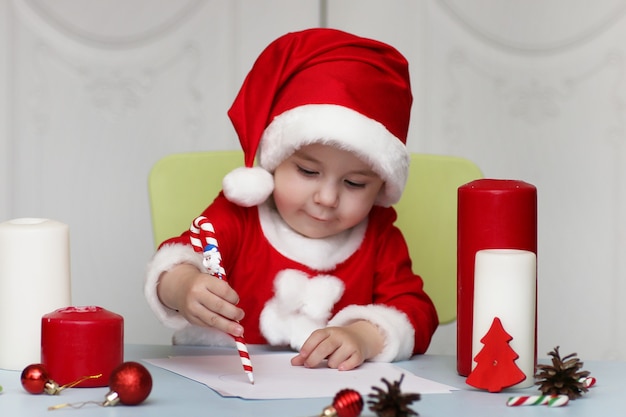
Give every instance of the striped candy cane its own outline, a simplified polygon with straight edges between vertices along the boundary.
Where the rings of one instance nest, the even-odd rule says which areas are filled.
[[[195,251],[203,253],[205,257],[204,264],[211,274],[222,280],[226,280],[226,274],[221,262],[221,254],[220,254],[214,228],[211,222],[205,216],[198,216],[192,223],[190,230],[190,241]],[[234,336],[233,335],[243,368],[252,384],[254,383],[253,369],[246,343],[242,336]]]
[[[584,377],[579,379],[579,383],[580,381],[586,389],[587,388],[593,387],[596,383],[596,379],[595,377],[587,376],[589,377]]]
[[[507,401],[507,406],[516,406],[539,405],[546,405],[550,407],[559,407],[568,404],[569,400],[568,396],[564,395],[537,395],[533,396],[524,396],[510,397]]]

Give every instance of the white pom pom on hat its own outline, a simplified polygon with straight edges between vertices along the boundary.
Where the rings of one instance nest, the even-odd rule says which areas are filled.
[[[245,155],[245,166],[227,174],[223,182],[224,195],[233,203],[249,207],[263,203],[273,192],[273,170],[286,158],[302,146],[313,143],[326,143],[354,152],[371,165],[373,170],[384,179],[385,185],[376,202],[380,206],[390,206],[399,200],[408,177],[409,155],[405,145],[408,129],[412,99],[407,61],[396,49],[384,43],[333,29],[317,28],[287,34],[272,42],[259,56],[246,78],[228,114],[239,137]]]
[[[240,167],[228,173],[224,178],[222,184],[224,192],[227,198],[241,206],[250,207],[260,204],[268,198],[273,191],[274,184],[272,174],[263,168],[259,167]]]

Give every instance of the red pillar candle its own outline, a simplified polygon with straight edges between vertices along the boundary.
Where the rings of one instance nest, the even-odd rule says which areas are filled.
[[[87,379],[76,386],[79,387],[97,387],[108,386],[110,373],[123,362],[123,317],[97,306],[87,306],[85,307],[68,307],[56,310],[42,317],[41,340],[41,361],[47,369],[51,379],[60,385],[64,385],[75,381],[83,377],[103,374],[100,378]]]
[[[513,180],[479,179],[458,188],[457,270],[457,372],[464,377],[470,374],[472,366],[472,349],[474,282],[475,255],[481,249],[515,249],[526,250],[537,254],[537,198],[536,187],[525,182]]]

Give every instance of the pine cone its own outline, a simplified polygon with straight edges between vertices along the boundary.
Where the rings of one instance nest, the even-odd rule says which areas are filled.
[[[548,353],[552,358],[552,365],[537,364],[538,372],[536,376],[539,380],[534,384],[539,385],[540,391],[545,395],[566,395],[572,400],[581,397],[583,393],[589,390],[584,386],[583,379],[591,374],[587,371],[578,371],[582,368],[583,364],[576,356],[576,352],[561,358],[559,352],[559,345],[554,350]]]
[[[387,387],[387,392],[380,388],[376,387],[371,387],[377,393],[371,393],[367,396],[372,399],[367,402],[371,411],[375,412],[378,417],[401,417],[416,416],[419,414],[408,407],[410,404],[420,399],[420,394],[416,393],[402,394],[400,389],[400,385],[404,377],[403,373],[399,380],[391,384],[384,378],[381,379]]]

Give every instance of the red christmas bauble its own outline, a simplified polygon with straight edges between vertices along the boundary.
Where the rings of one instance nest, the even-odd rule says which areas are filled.
[[[335,407],[338,417],[355,417],[359,416],[363,408],[363,399],[359,392],[351,389],[345,389],[338,392],[334,398],[333,405]]]
[[[144,401],[150,393],[152,388],[152,378],[146,367],[139,363],[131,361],[122,363],[113,370],[110,376],[109,383],[110,390],[117,393],[119,397],[119,401],[123,404],[128,405],[135,405]]]
[[[334,397],[332,405],[325,408],[320,416],[325,417],[355,417],[359,416],[363,408],[363,400],[361,394],[357,391],[350,389],[342,389]]]
[[[45,367],[41,364],[32,364],[23,369],[21,376],[21,381],[22,385],[26,391],[32,394],[40,394],[44,392],[46,384],[49,380],[49,376],[47,371]]]

